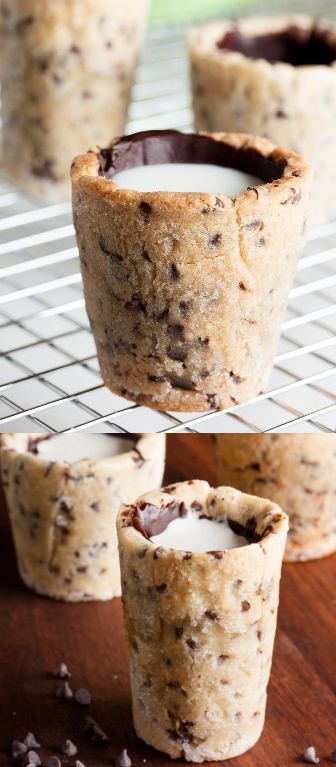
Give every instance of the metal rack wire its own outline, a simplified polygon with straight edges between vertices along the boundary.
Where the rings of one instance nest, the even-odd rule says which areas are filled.
[[[102,384],[84,304],[69,204],[38,205],[0,178],[0,362],[0,431],[104,431],[255,432],[287,431],[332,432],[336,429],[336,221],[311,231],[291,294],[275,364],[268,391],[246,405],[233,407],[223,413],[192,414],[160,413],[134,404],[108,391]],[[185,28],[154,27],[150,33],[139,70],[128,129],[132,131],[153,128],[175,127],[183,130],[191,127],[187,63],[184,44]]]

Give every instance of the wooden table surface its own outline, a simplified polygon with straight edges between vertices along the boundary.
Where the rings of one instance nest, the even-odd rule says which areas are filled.
[[[132,725],[126,648],[120,599],[105,603],[65,604],[39,597],[24,587],[17,574],[14,555],[5,509],[2,502],[0,541],[0,766],[15,764],[10,757],[12,738],[22,739],[30,729],[43,744],[42,756],[58,754],[60,745],[68,737],[78,745],[78,757],[89,767],[109,766],[123,748],[127,747],[134,767],[165,767],[172,764],[169,758],[146,746],[135,736]],[[269,692],[265,727],[259,743],[247,754],[227,762],[229,767],[281,767],[300,763],[300,755],[307,746],[314,745],[323,765],[331,764],[330,753],[336,746],[336,710],[335,699],[336,677],[336,555],[317,562],[284,566],[281,589],[281,604]],[[166,482],[198,477],[216,483],[209,436],[171,435],[168,439]],[[52,678],[53,669],[65,659],[72,673],[71,684],[76,688],[83,686],[91,690],[92,702],[88,708],[54,698],[58,681]],[[83,733],[83,720],[88,713],[108,732],[110,743],[91,743]],[[73,765],[75,759],[63,759],[63,765]]]

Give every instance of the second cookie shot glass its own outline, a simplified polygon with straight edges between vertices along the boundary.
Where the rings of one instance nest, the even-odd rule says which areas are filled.
[[[129,649],[134,723],[137,734],[147,743],[175,758],[196,762],[230,758],[243,753],[255,744],[262,732],[266,705],[266,691],[271,665],[277,612],[280,574],[289,518],[275,504],[227,487],[212,489],[207,482],[189,481],[143,495],[133,506],[122,507],[117,520],[124,606]]]
[[[185,134],[174,131],[149,131],[114,140],[106,150],[97,148],[75,159],[72,170],[74,220],[81,260],[86,306],[94,335],[103,379],[110,389],[132,400],[155,408],[182,411],[221,409],[244,402],[258,394],[266,385],[272,365],[284,312],[303,243],[311,174],[304,160],[295,153],[278,148],[266,140],[239,134]]]

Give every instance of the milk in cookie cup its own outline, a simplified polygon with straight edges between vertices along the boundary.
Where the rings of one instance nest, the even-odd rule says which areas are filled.
[[[149,131],[114,140],[106,150],[97,148],[75,159],[72,168],[74,220],[80,254],[86,306],[95,340],[103,379],[110,389],[128,398],[155,408],[182,411],[221,409],[246,401],[260,392],[269,376],[283,315],[303,241],[311,173],[304,160],[294,153],[276,147],[266,140],[239,134],[183,134],[176,131]],[[133,177],[133,188],[124,188],[117,180],[130,185],[130,173]]]
[[[227,487],[211,488],[205,481],[190,481],[147,493],[130,506],[122,506],[117,519],[123,597],[129,649],[134,723],[137,734],[147,743],[175,758],[185,757],[189,761],[198,762],[231,758],[243,753],[253,746],[262,732],[265,714],[266,690],[270,671],[277,612],[280,573],[288,523],[288,518],[277,505],[254,496],[246,495]],[[185,533],[190,540],[185,548]]]
[[[28,193],[52,201],[70,199],[69,169],[73,156],[94,142],[106,143],[113,134],[124,131],[137,59],[144,34],[149,0],[38,0],[0,0],[1,86],[3,146],[2,163],[8,178]]]
[[[1,469],[20,574],[25,584],[40,594],[68,601],[106,600],[120,595],[120,574],[117,547],[116,516],[120,503],[132,500],[152,485],[160,486],[164,465],[165,439],[163,435],[126,435],[84,434],[51,435],[15,433],[1,436]]]
[[[319,21],[304,15],[289,15],[249,17],[234,21],[217,21],[197,27],[189,33],[189,52],[195,125],[197,130],[225,131],[248,131],[256,135],[264,136],[278,145],[287,147],[303,155],[315,170],[311,199],[310,219],[311,223],[321,223],[336,216],[336,175],[335,171],[336,141],[334,127],[336,111],[336,26],[325,21]]]
[[[305,561],[325,557],[336,551],[336,525],[335,502],[336,466],[336,436],[331,434],[284,434],[278,435],[244,434],[214,435],[219,482],[232,485],[240,490],[251,494],[256,493],[279,504],[289,517],[289,530],[284,558],[285,561]]]

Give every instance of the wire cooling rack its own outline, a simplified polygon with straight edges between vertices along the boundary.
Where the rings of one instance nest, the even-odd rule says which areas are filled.
[[[223,413],[181,414],[154,411],[134,404],[108,391],[102,383],[84,304],[69,204],[38,205],[0,178],[0,431],[67,431],[156,432],[160,431],[213,432],[273,432],[333,432],[336,427],[336,221],[311,231],[291,294],[268,391],[244,406],[234,406]],[[153,27],[150,33],[138,72],[128,130],[174,127],[184,130],[192,126],[185,45],[185,28]]]

